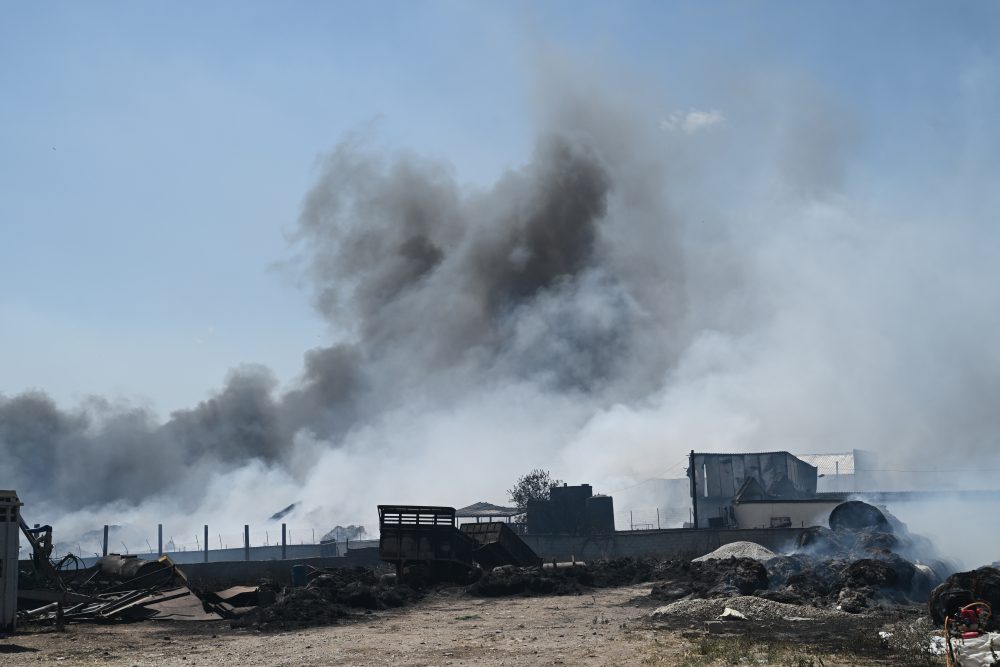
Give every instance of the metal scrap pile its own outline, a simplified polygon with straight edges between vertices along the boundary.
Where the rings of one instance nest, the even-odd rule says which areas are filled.
[[[21,621],[53,621],[59,624],[68,621],[131,621],[156,617],[202,619],[219,617],[204,611],[201,601],[187,584],[182,572],[166,556],[154,562],[135,557],[112,554],[101,559],[91,568],[79,568],[79,559],[65,559],[54,567],[47,560],[35,559],[35,573],[27,573],[18,593],[19,605],[18,615]]]

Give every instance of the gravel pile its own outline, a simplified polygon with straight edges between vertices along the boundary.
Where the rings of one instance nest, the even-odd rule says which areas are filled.
[[[700,557],[693,559],[693,562],[701,562],[709,560],[723,560],[729,558],[747,558],[763,562],[775,557],[775,553],[763,546],[753,542],[747,541],[738,541],[721,546],[717,549]]]
[[[836,610],[780,603],[753,596],[740,596],[722,599],[683,599],[658,608],[649,615],[652,620],[678,617],[696,621],[706,621],[718,618],[727,607],[740,612],[752,621],[787,620],[844,618],[851,615]]]

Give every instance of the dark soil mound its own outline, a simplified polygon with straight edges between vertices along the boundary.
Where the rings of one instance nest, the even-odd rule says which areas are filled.
[[[615,587],[633,585],[662,578],[663,568],[665,562],[651,558],[639,558],[624,557],[612,559],[595,561],[588,565],[593,582],[594,587]]]
[[[580,595],[587,589],[594,586],[594,579],[588,567],[582,565],[555,569],[547,569],[535,567],[519,568],[509,566],[499,567],[485,573],[465,590],[471,595],[481,597],[494,597],[523,595],[527,596],[538,595]]]
[[[402,606],[420,599],[423,595],[405,584],[382,584],[372,570],[363,568],[324,570],[316,572],[307,585],[301,588],[286,588],[277,593],[274,604],[259,607],[233,622],[234,627],[257,627],[261,629],[283,629],[332,624],[361,610],[375,610]]]
[[[465,590],[471,595],[485,597],[494,597],[514,595],[578,595],[590,588],[600,588],[626,586],[666,578],[671,562],[649,558],[639,558],[623,557],[614,559],[598,560],[578,565],[553,569],[542,567],[517,568],[510,566],[499,567],[486,572]]]
[[[931,591],[928,601],[929,612],[933,621],[939,625],[943,624],[945,618],[954,614],[962,607],[974,601],[984,601],[991,605],[995,613],[1000,613],[1000,569],[987,566],[976,570],[954,574]]]

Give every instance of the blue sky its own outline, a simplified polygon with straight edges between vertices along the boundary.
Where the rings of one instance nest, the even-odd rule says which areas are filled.
[[[275,265],[291,255],[286,238],[316,172],[317,159],[347,133],[375,123],[380,142],[448,161],[460,182],[484,185],[527,159],[533,142],[532,71],[539,52],[554,50],[641,81],[662,104],[658,117],[695,109],[722,109],[737,82],[753,72],[806,82],[836,104],[858,130],[853,152],[855,188],[920,194],[969,167],[996,169],[1000,146],[996,128],[1000,4],[985,2],[619,2],[294,2],[65,2],[19,3],[0,2],[0,391],[8,395],[37,387],[69,406],[91,393],[149,402],[162,414],[203,399],[240,362],[264,363],[286,382],[299,373],[302,352],[329,340],[327,324],[312,312],[307,292]]]

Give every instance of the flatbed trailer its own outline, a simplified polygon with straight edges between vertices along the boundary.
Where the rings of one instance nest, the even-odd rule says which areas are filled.
[[[397,577],[404,581],[422,577],[438,581],[466,581],[475,568],[473,554],[478,545],[476,540],[462,533],[456,526],[455,509],[451,507],[432,506],[378,505],[380,530],[379,559],[396,565]]]

